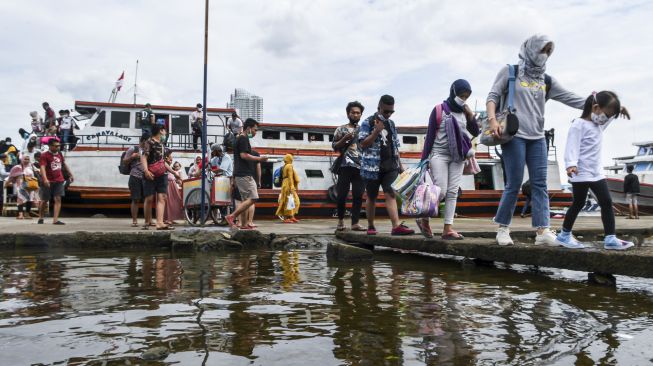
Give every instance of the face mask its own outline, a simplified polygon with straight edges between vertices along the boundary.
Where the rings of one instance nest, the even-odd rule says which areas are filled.
[[[542,53],[538,54],[533,62],[536,66],[541,67],[543,67],[546,63],[548,59],[549,56],[545,53]]]
[[[167,140],[167,137],[169,136],[165,135],[162,134],[160,139],[162,143],[164,143],[165,144]]]
[[[253,139],[253,134],[250,132],[248,132],[247,135],[247,137],[251,139],[252,137]]]
[[[463,107],[465,104],[465,100],[464,100],[461,98],[457,96],[454,99],[456,103],[457,104],[461,107]]]
[[[596,124],[599,125],[604,125],[609,122],[610,122],[613,118],[614,117],[608,118],[605,113],[602,113],[599,115],[592,113],[591,116],[592,121]]]

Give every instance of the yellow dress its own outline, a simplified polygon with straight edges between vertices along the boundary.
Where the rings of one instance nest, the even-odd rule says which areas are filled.
[[[299,197],[296,190],[300,182],[299,177],[292,165],[293,157],[291,154],[287,154],[284,158],[285,165],[282,170],[282,175],[283,179],[280,194],[278,200],[279,205],[276,211],[276,215],[279,216],[290,217],[298,214],[300,205]],[[295,206],[294,210],[286,210],[288,197],[291,193],[294,198]]]

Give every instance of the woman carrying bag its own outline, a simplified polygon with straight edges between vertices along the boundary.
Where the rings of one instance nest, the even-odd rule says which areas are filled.
[[[276,216],[282,217],[284,223],[295,223],[300,221],[294,217],[299,212],[300,202],[297,192],[297,188],[300,181],[298,176],[292,164],[293,160],[293,156],[290,153],[284,156],[284,162],[285,164],[282,170],[282,181],[281,192],[278,201],[279,205],[276,212]]]
[[[9,184],[13,184],[17,195],[17,206],[18,214],[17,219],[33,219],[30,215],[31,207],[37,205],[39,201],[39,189],[38,178],[35,176],[30,159],[29,155],[23,155],[21,158],[20,164],[13,167],[10,172],[9,176],[5,182],[5,187]],[[24,209],[26,213],[22,213]]]
[[[466,160],[475,156],[470,139],[479,134],[479,128],[474,114],[465,103],[472,93],[470,84],[466,80],[460,79],[451,84],[449,97],[442,103],[434,107],[430,117],[421,160],[429,160],[429,172],[435,185],[439,187],[445,196],[444,225],[441,237],[446,240],[462,240],[464,237],[453,229],[453,223],[458,193]],[[433,237],[428,218],[416,218],[417,225],[424,237],[429,238]]]

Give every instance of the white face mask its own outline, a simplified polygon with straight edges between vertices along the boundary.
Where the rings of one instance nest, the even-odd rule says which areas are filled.
[[[464,100],[460,97],[456,96],[454,99],[457,104],[461,107],[463,107],[465,104],[465,100]]]
[[[594,113],[591,113],[591,118],[594,123],[598,125],[604,125],[611,121],[614,117],[612,117],[608,118],[605,113],[602,113],[598,115]]]
[[[542,53],[538,54],[533,62],[536,66],[541,67],[543,67],[546,63],[548,59],[549,55],[545,53]]]

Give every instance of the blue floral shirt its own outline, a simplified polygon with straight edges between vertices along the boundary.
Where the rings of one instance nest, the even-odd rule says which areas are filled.
[[[379,179],[379,173],[381,162],[381,144],[382,136],[380,133],[368,148],[362,148],[360,143],[370,135],[374,127],[374,114],[362,122],[359,129],[358,138],[361,153],[361,169],[360,173],[362,178],[369,180],[375,180]],[[393,158],[399,159],[399,153],[398,149],[400,145],[395,125],[392,120],[387,120],[392,134],[393,148]]]

